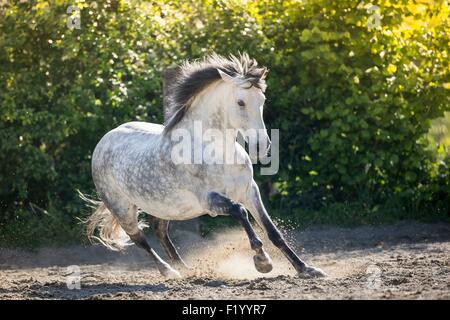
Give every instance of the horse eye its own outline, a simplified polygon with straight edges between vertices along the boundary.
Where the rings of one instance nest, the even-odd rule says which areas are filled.
[[[239,99],[237,102],[239,106],[244,107],[245,106],[245,102],[243,100]]]

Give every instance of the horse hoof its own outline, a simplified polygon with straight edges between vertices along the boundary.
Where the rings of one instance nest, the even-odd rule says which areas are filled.
[[[328,276],[326,274],[326,273],[319,268],[317,268],[310,266],[306,266],[303,270],[299,272],[299,276],[303,278],[319,278]]]
[[[271,272],[273,268],[271,259],[267,254],[265,251],[254,256],[253,258],[256,270],[261,273],[266,273]]]
[[[169,266],[161,269],[160,270],[161,274],[167,279],[177,279],[181,278],[181,274],[176,270]]]

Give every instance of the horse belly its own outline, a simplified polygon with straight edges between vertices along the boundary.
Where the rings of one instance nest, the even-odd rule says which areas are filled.
[[[151,199],[139,205],[142,210],[151,215],[164,220],[187,220],[195,218],[205,214],[205,211],[198,198],[193,192],[186,190],[181,190],[179,191],[175,191],[170,195],[163,198],[159,198]]]

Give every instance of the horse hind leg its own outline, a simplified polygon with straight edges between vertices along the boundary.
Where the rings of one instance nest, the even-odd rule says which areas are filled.
[[[179,272],[171,267],[168,263],[163,260],[150,246],[142,230],[139,230],[138,234],[129,235],[132,241],[138,246],[146,250],[149,254],[154,260],[160,272],[164,277],[169,278],[180,278],[181,276]]]
[[[153,216],[148,216],[148,219],[152,228],[160,243],[167,256],[171,259],[172,262],[180,266],[185,269],[191,269],[183,260],[176,249],[169,235],[169,225],[170,221],[157,218]]]
[[[167,278],[180,278],[181,276],[179,272],[173,268],[159,256],[149,244],[143,232],[139,226],[140,224],[138,220],[138,209],[135,205],[131,204],[126,205],[119,205],[117,204],[113,207],[117,210],[111,211],[117,220],[121,227],[129,237],[138,247],[142,248],[147,251],[147,252],[155,262],[160,273]]]

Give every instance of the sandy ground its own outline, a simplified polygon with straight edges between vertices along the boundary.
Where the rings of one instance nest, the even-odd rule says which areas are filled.
[[[193,267],[193,271],[183,272],[183,279],[165,280],[160,276],[154,265],[142,250],[131,246],[125,253],[110,252],[99,246],[59,248],[42,248],[34,252],[8,249],[0,249],[0,299],[7,299],[450,299],[450,224],[422,224],[409,222],[387,226],[365,227],[350,229],[326,227],[312,229],[300,232],[290,232],[285,235],[297,251],[307,262],[323,269],[329,276],[322,279],[302,279],[298,277],[288,263],[266,239],[265,245],[274,260],[274,270],[268,274],[260,274],[254,269],[251,251],[245,234],[239,229],[225,231],[208,240],[186,231],[174,230],[174,239],[186,261]],[[70,265],[79,266],[80,276],[76,275],[77,268]],[[155,241],[151,239],[155,248],[161,252]],[[75,288],[79,278],[80,289]]]

